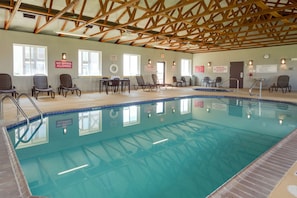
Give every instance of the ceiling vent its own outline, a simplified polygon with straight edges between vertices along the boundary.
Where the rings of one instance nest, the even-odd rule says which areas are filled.
[[[26,18],[35,19],[35,15],[26,13],[23,13],[23,17]]]

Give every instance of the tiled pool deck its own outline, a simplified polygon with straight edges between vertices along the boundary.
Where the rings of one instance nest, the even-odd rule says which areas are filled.
[[[209,197],[269,197],[270,193],[274,190],[278,183],[297,160],[297,130],[296,130],[267,152],[260,158],[233,178],[210,195]],[[193,87],[185,87],[181,88],[174,88],[162,89],[157,91],[145,92],[141,90],[133,91],[130,93],[111,94],[107,95],[104,93],[83,93],[81,97],[69,94],[67,98],[57,95],[55,99],[45,96],[41,96],[38,101],[34,100],[42,112],[52,112],[89,107],[142,101],[184,96],[201,95],[209,95],[232,96],[257,99],[257,96],[249,96],[248,90],[244,89],[232,92],[215,92],[193,91]],[[15,106],[11,102],[4,100],[4,120],[1,121],[0,148],[0,193],[1,197],[28,198],[32,197],[28,188],[21,170],[19,166],[17,158],[9,140],[5,126],[17,122]],[[276,92],[270,93],[264,90],[262,93],[262,99],[281,101],[292,102],[297,104],[297,92],[286,93]],[[38,114],[26,98],[21,98],[20,103],[25,112],[30,116],[34,116]]]

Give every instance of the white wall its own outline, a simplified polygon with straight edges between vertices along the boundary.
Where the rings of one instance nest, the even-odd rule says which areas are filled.
[[[98,76],[90,77],[82,77],[78,78],[78,49],[86,49],[102,51],[103,65],[103,76],[109,76],[114,75],[108,69],[113,62],[119,66],[119,70],[116,75],[122,76],[122,57],[123,53],[133,53],[141,55],[141,71],[144,77],[147,81],[151,81],[151,74],[156,71],[147,69],[147,60],[151,58],[154,67],[157,61],[166,61],[166,83],[172,83],[172,76],[174,75],[180,78],[180,61],[182,58],[193,59],[193,74],[198,77],[198,83],[205,76],[209,76],[214,79],[217,76],[222,76],[225,82],[222,86],[229,87],[229,72],[230,62],[237,61],[242,61],[245,63],[244,72],[244,87],[249,88],[252,82],[248,75],[248,62],[251,58],[254,63],[254,68],[257,65],[264,65],[277,64],[278,68],[278,73],[254,73],[254,77],[265,77],[264,87],[267,88],[275,81],[278,75],[286,74],[290,76],[290,83],[295,91],[297,88],[297,61],[290,61],[291,58],[297,58],[297,45],[261,48],[221,52],[205,53],[192,55],[192,54],[161,50],[104,43],[93,41],[59,37],[28,33],[0,30],[0,72],[11,74],[13,82],[19,92],[23,92],[30,93],[33,84],[32,77],[25,77],[13,76],[13,51],[12,47],[13,43],[40,45],[47,46],[48,50],[48,74],[49,83],[55,88],[59,86],[59,75],[63,73],[69,73],[75,78],[74,81],[83,91],[98,91]],[[59,69],[55,68],[54,64],[56,60],[60,60],[62,52],[67,53],[67,59],[73,62],[73,69]],[[212,68],[208,69],[207,64],[210,60],[213,66],[228,66],[228,73],[221,74],[213,73]],[[283,70],[279,69],[281,57],[286,57],[288,70]],[[200,66],[205,65],[205,73],[195,73],[195,66]],[[113,55],[117,56],[117,62],[110,61]],[[269,54],[271,58],[267,59],[262,58],[264,54]],[[131,77],[131,84],[136,84],[135,78]],[[177,64],[176,68],[171,67],[174,60]]]
[[[267,88],[271,85],[276,81],[277,76],[282,75],[290,75],[290,82],[293,90],[297,90],[297,61],[291,61],[291,58],[297,58],[297,45],[289,45],[287,46],[271,47],[240,50],[233,51],[219,52],[196,54],[193,57],[193,66],[200,66],[205,65],[205,73],[194,73],[194,75],[198,77],[200,83],[204,76],[209,76],[213,79],[217,76],[222,76],[225,83],[222,85],[225,87],[229,87],[229,76],[230,62],[243,61],[244,63],[244,88],[249,88],[253,81],[249,76],[248,63],[249,60],[253,60],[254,68],[256,68],[256,65],[270,65],[277,64],[277,73],[254,73],[253,76],[255,78],[264,78],[264,88]],[[207,63],[211,62],[213,66],[228,66],[228,73],[213,73],[212,68],[208,68]],[[286,58],[287,62],[287,70],[280,69],[280,58]],[[263,58],[264,54],[269,54],[270,58],[267,59]]]
[[[103,76],[109,76],[114,75],[123,76],[122,63],[122,59],[123,53],[132,53],[141,55],[141,72],[146,80],[152,82],[151,74],[155,72],[154,70],[148,70],[146,66],[149,58],[152,60],[152,65],[155,66],[157,61],[166,61],[166,74],[165,78],[166,83],[172,83],[172,76],[175,75],[180,77],[180,67],[179,63],[182,58],[192,59],[193,55],[192,54],[169,51],[128,46],[103,43],[96,41],[82,40],[75,38],[67,38],[37,34],[0,30],[0,73],[9,73],[12,77],[13,83],[16,87],[17,91],[21,93],[31,93],[31,89],[33,85],[32,76],[28,77],[13,76],[13,43],[38,45],[47,46],[48,52],[48,79],[49,83],[53,88],[57,88],[60,84],[59,79],[59,75],[63,73],[71,74],[74,79],[72,83],[76,83],[83,91],[97,91],[99,87],[99,76],[89,77],[78,77],[78,49],[97,50],[102,51],[103,65]],[[61,60],[61,55],[63,52],[67,53],[67,60],[73,61],[73,69],[61,69],[55,68],[55,60]],[[114,74],[110,72],[109,68],[112,63],[117,64],[119,68],[118,73]],[[176,69],[172,69],[172,61],[176,61],[177,65]],[[135,77],[131,77],[131,84],[136,84]],[[117,60],[112,62],[111,58],[113,55],[117,56]],[[164,54],[164,58],[162,58],[161,54]]]

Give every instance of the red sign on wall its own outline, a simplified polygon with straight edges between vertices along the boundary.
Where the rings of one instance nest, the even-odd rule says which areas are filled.
[[[204,66],[195,66],[195,72],[198,73],[204,73]]]
[[[62,60],[58,61],[55,61],[55,67],[58,68],[72,68],[72,61]]]

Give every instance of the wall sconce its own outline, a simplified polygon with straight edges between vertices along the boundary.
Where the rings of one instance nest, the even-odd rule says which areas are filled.
[[[148,65],[151,65],[152,62],[151,59],[148,59]]]
[[[209,62],[207,63],[208,67],[211,67],[211,62]]]
[[[152,115],[150,112],[149,112],[147,115],[149,119]]]
[[[67,56],[66,58],[66,53],[62,53],[62,60],[66,60]]]
[[[174,60],[173,62],[173,66],[176,66],[176,62]]]
[[[281,58],[281,62],[280,69],[285,70],[287,69],[286,60],[285,58]]]
[[[248,64],[249,66],[253,66],[253,60],[249,60]]]
[[[67,128],[65,128],[67,127],[63,128],[63,134],[66,135],[67,133]]]
[[[283,119],[279,119],[279,125],[282,125],[283,123]]]

